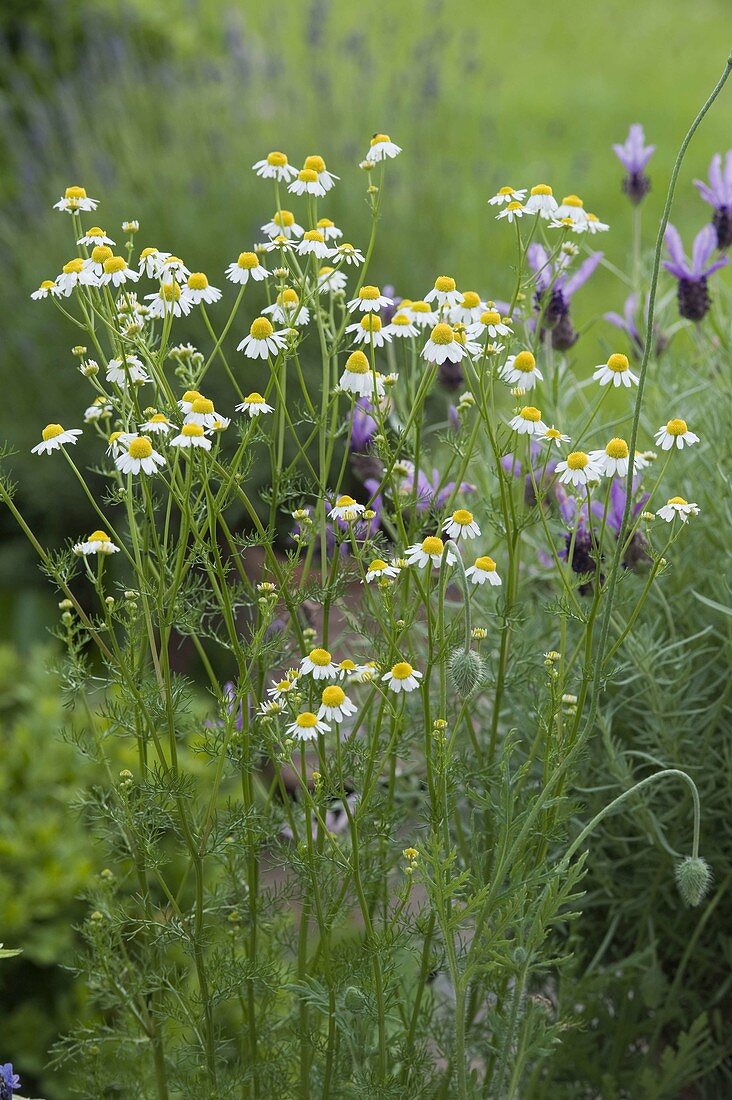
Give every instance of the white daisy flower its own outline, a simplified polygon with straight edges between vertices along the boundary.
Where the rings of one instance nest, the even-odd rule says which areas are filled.
[[[409,308],[412,318],[413,323],[419,328],[429,327],[432,328],[438,322],[439,318],[438,311],[431,308],[427,301],[421,300],[412,302]]]
[[[404,311],[400,309],[393,317],[389,327],[391,333],[395,338],[417,337],[419,334],[419,330],[411,320],[408,312]]]
[[[130,355],[123,358],[116,358],[109,360],[106,372],[106,380],[121,387],[125,387],[129,384],[140,384],[147,383],[151,380],[138,356]]]
[[[325,192],[329,191],[334,185],[336,180],[340,178],[327,170],[324,159],[318,155],[311,155],[305,158],[303,166],[303,171],[312,171],[316,172],[318,182],[322,185]]]
[[[163,261],[160,270],[160,279],[165,284],[172,282],[176,282],[182,285],[186,282],[191,272],[180,258],[169,254]]]
[[[322,232],[326,241],[334,241],[340,239],[343,235],[342,230],[336,226],[334,222],[328,218],[322,217],[316,223],[316,228]]]
[[[282,704],[275,700],[263,701],[259,704],[258,711],[260,717],[265,718],[271,718],[281,713],[283,709]]]
[[[273,407],[267,403],[264,398],[259,392],[254,391],[245,398],[243,402],[235,407],[236,411],[247,413],[251,419],[257,416],[273,412]]]
[[[147,421],[140,425],[140,431],[147,433],[167,435],[173,428],[173,426],[168,418],[163,413],[153,413]]]
[[[609,224],[601,222],[597,216],[597,215],[588,212],[586,216],[585,228],[589,233],[593,235],[597,233],[607,232],[610,228]]]
[[[372,561],[368,567],[365,576],[366,583],[384,578],[393,579],[398,576],[400,572],[400,568],[394,564],[377,558]]]
[[[278,700],[290,693],[297,685],[297,674],[288,674],[282,681],[273,681],[273,686],[267,690],[267,694],[272,698]]]
[[[329,512],[329,518],[342,520],[349,523],[355,522],[358,518],[365,510],[365,506],[356,502],[355,499],[347,495],[343,495],[337,498],[335,505]]]
[[[388,328],[383,328],[379,315],[374,313],[366,313],[360,321],[346,327],[346,332],[355,334],[353,338],[355,343],[370,343],[376,348],[384,346],[386,342],[391,342],[392,334]]]
[[[46,298],[50,296],[57,296],[62,292],[59,286],[52,280],[43,280],[36,291],[32,292],[30,296],[32,300],[38,300]]]
[[[221,433],[226,430],[227,430],[231,423],[231,419],[224,417],[217,413],[214,413],[211,424],[210,431],[217,433]]]
[[[486,582],[493,586],[500,586],[502,581],[496,570],[497,570],[495,561],[490,556],[482,556],[475,559],[474,565],[468,567],[465,571],[466,576],[476,585],[482,585]]]
[[[463,296],[456,288],[456,281],[451,277],[443,275],[438,277],[431,291],[425,295],[424,301],[428,303],[433,301],[437,302],[438,306],[445,306],[454,307],[460,304]]]
[[[584,209],[584,205],[583,200],[578,196],[573,194],[565,196],[555,214],[555,219],[560,221],[564,219],[569,219],[573,226],[585,226],[587,221],[587,215]]]
[[[570,452],[565,461],[559,462],[556,467],[556,471],[559,475],[559,481],[564,484],[570,484],[575,488],[587,485],[588,481],[599,480],[601,475],[599,469],[588,453],[580,451]]]
[[[384,397],[384,387],[380,375],[372,370],[368,359],[362,351],[356,349],[347,359],[337,388],[343,392],[348,392],[360,397],[373,397],[375,391],[378,398]]]
[[[125,450],[115,458],[115,463],[118,469],[124,474],[137,474],[141,472],[147,475],[152,475],[157,472],[157,468],[165,465],[165,458],[154,449],[151,440],[144,436],[136,436],[128,442]]]
[[[537,366],[535,358],[531,352],[524,350],[513,356],[509,356],[500,371],[501,378],[508,384],[517,385],[523,390],[528,391],[536,385],[537,380],[543,380],[543,375]]]
[[[135,282],[140,278],[140,273],[128,267],[126,260],[123,257],[114,255],[104,261],[103,266],[103,273],[100,279],[101,286],[110,284],[116,287],[119,287],[130,281]]]
[[[84,235],[77,240],[77,244],[89,247],[100,246],[113,246],[117,242],[106,236],[105,231],[98,227],[92,227],[86,231]]]
[[[66,430],[59,424],[54,423],[46,425],[42,431],[42,441],[30,449],[33,454],[49,454],[67,444],[76,444],[77,437],[83,434],[81,429]]]
[[[304,194],[309,194],[318,197],[324,197],[326,193],[326,189],[323,184],[319,179],[318,173],[312,169],[302,169],[298,174],[296,179],[288,185],[288,192],[301,196]]]
[[[387,682],[389,690],[397,694],[401,692],[411,692],[419,688],[419,680],[422,679],[423,674],[413,668],[409,662],[401,661],[395,664],[388,673],[381,676],[382,682]]]
[[[674,447],[681,449],[686,445],[692,445],[699,442],[699,437],[694,433],[688,430],[685,419],[675,418],[668,421],[666,425],[660,427],[654,436],[656,444],[666,451]]]
[[[92,405],[86,408],[84,415],[84,423],[90,423],[106,418],[112,414],[113,410],[112,406],[108,404],[105,397],[101,396],[96,398]],[[93,360],[89,360],[88,363],[92,363],[96,366]]]
[[[66,188],[64,195],[52,208],[71,213],[82,211],[87,212],[95,210],[98,205],[98,200],[92,199],[88,197],[85,188],[78,186],[71,186]]]
[[[286,154],[279,151],[271,151],[264,160],[255,161],[252,167],[260,178],[272,179],[282,182],[288,183],[297,176],[297,169],[289,163]]]
[[[478,321],[483,311],[486,309],[486,305],[475,291],[463,291],[461,302],[450,310],[450,321],[454,324],[460,323],[469,326]]]
[[[540,184],[531,188],[529,197],[524,205],[524,211],[527,215],[538,214],[543,218],[550,219],[554,217],[558,209],[558,205],[553,196],[553,192],[551,187],[545,184]]]
[[[55,282],[58,294],[69,297],[74,289],[80,285],[91,285],[96,281],[87,271],[84,260],[80,258],[75,258],[65,263]]]
[[[152,318],[161,318],[169,314],[174,317],[187,316],[191,311],[192,305],[188,297],[184,295],[178,282],[174,281],[161,283],[159,290],[153,294],[146,295],[145,299],[150,302],[148,315]]]
[[[628,357],[621,353],[612,353],[606,364],[599,364],[593,373],[593,379],[599,381],[602,386],[611,384],[615,387],[623,386],[627,388],[638,383],[638,377],[630,370]]]
[[[202,302],[209,304],[214,303],[222,298],[222,291],[210,285],[207,276],[201,272],[195,272],[190,275],[187,280],[185,294],[189,302],[194,305],[198,305]]]
[[[283,210],[276,211],[270,222],[263,224],[260,229],[269,237],[272,238],[282,236],[288,239],[294,238],[298,239],[303,236],[304,230],[296,221],[294,215],[290,210]]]
[[[320,294],[333,293],[339,293],[346,289],[347,282],[347,278],[345,274],[336,270],[332,267],[324,266],[319,269],[317,277],[317,286]]]
[[[511,335],[513,331],[508,322],[508,319],[504,320],[499,312],[493,308],[489,304],[489,308],[482,313],[477,321],[472,324],[469,329],[470,335],[476,338],[481,336],[487,332],[489,337],[493,340],[500,336],[506,336]]]
[[[236,261],[227,266],[225,274],[229,280],[236,284],[245,285],[250,278],[256,282],[265,279],[270,273],[265,267],[261,265],[258,256],[253,252],[241,252]]]
[[[361,250],[357,249],[349,242],[345,242],[337,246],[334,255],[343,262],[348,265],[361,266],[365,261],[365,257]]]
[[[90,256],[84,260],[84,265],[83,269],[85,277],[84,282],[88,285],[100,285],[102,277],[104,274],[104,261],[114,258],[114,254],[111,248],[105,245],[97,245],[92,248]]]
[[[425,568],[431,565],[435,568],[440,568],[445,546],[442,539],[436,536],[428,536],[419,544],[414,544],[406,549],[405,558],[408,565],[415,565],[419,568]],[[457,559],[454,553],[448,546],[446,554],[447,564],[452,566]]]
[[[122,232],[132,235],[136,234],[139,230],[140,224],[137,219],[130,219],[122,222],[121,226]]]
[[[457,510],[443,522],[442,529],[447,537],[457,542],[461,538],[468,539],[472,539],[480,535],[481,532],[478,524],[474,519],[473,513],[466,509],[462,508]]]
[[[213,401],[200,394],[191,401],[189,410],[185,416],[185,424],[195,424],[205,429],[212,429],[217,418]]]
[[[520,202],[512,201],[496,216],[496,220],[506,219],[510,224],[521,218],[526,211],[526,209]]]
[[[129,445],[133,440],[139,437],[139,433],[133,432],[131,433],[127,432],[117,431],[112,433],[108,438],[107,455],[111,456],[115,459],[126,452]]]
[[[538,408],[531,406],[525,406],[519,410],[518,414],[511,419],[509,423],[512,428],[521,435],[526,434],[536,436],[543,436],[547,431],[547,427],[541,419],[541,412]]]
[[[356,713],[358,708],[346,695],[342,688],[337,685],[329,685],[321,692],[321,704],[317,715],[318,719],[326,719],[340,724],[346,718]]]
[[[183,448],[199,448],[208,451],[210,451],[212,445],[210,440],[206,438],[204,429],[200,424],[193,422],[187,422],[181,427],[181,432],[170,441],[171,446]]]
[[[500,188],[496,194],[487,202],[491,205],[503,205],[515,201],[522,203],[527,193],[526,189],[517,190],[509,186],[505,186]]]
[[[310,314],[308,308],[300,306],[300,299],[296,291],[290,287],[285,287],[278,294],[274,303],[262,309],[263,315],[269,315],[273,322],[293,326],[304,326],[309,322]]]
[[[350,312],[358,311],[363,312],[378,312],[387,307],[393,305],[393,300],[386,296],[382,295],[379,287],[368,285],[362,287],[359,291],[357,297],[347,302],[347,307]]]
[[[698,516],[700,509],[696,503],[689,503],[683,497],[676,496],[668,500],[666,505],[659,509],[655,514],[670,524],[677,515],[683,523],[687,522],[690,515]]]
[[[184,393],[182,397],[178,402],[178,406],[183,413],[187,415],[192,411],[193,402],[198,399],[204,397],[198,390],[189,390]]]
[[[261,316],[252,322],[249,333],[237,346],[237,351],[244,351],[247,357],[255,359],[259,358],[266,359],[271,355],[277,355],[287,344],[287,333],[283,330],[275,332],[273,326],[266,317]]]
[[[313,712],[305,711],[298,714],[293,722],[286,728],[286,734],[302,742],[316,739],[318,734],[322,734],[330,731],[330,726],[319,718]]]
[[[375,164],[380,162],[385,159],[393,159],[401,153],[402,149],[392,141],[388,135],[380,133],[375,133],[371,139],[369,150],[365,159],[370,162]]]
[[[590,459],[597,469],[603,476],[612,477],[616,475],[627,477],[629,465],[629,448],[627,442],[620,438],[612,438],[604,449],[593,450],[590,454]],[[634,462],[634,473],[637,472],[637,462]]]
[[[455,331],[450,325],[444,322],[440,322],[432,330],[429,338],[425,344],[421,354],[426,361],[433,363],[442,364],[447,360],[451,362],[459,362],[463,357],[466,350],[462,343],[456,339]]]
[[[168,252],[162,252],[154,247],[146,247],[141,251],[139,260],[138,269],[140,274],[144,274],[149,278],[158,279],[162,272],[164,263],[172,254]]]
[[[315,648],[305,657],[300,661],[300,674],[311,674],[315,680],[322,679],[336,679],[338,670],[337,667],[333,662],[330,652],[322,648]]]
[[[313,255],[319,259],[325,259],[329,258],[334,254],[334,250],[325,242],[324,234],[319,230],[308,230],[303,235],[302,239],[296,247],[296,252],[300,255]]]
[[[72,547],[75,554],[87,556],[96,554],[109,555],[119,552],[119,547],[112,542],[109,536],[105,531],[97,530],[90,534],[87,540],[79,542]]]
[[[558,429],[553,426],[547,428],[540,436],[544,441],[549,442],[550,448],[553,442],[558,448],[564,443],[570,442],[570,436],[563,433]]]

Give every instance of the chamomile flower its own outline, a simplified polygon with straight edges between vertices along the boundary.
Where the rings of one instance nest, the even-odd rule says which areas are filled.
[[[289,163],[286,154],[279,151],[271,151],[266,158],[253,163],[252,168],[259,177],[288,183],[297,176],[297,169]]]
[[[477,321],[473,322],[469,329],[470,335],[476,338],[487,332],[491,340],[495,340],[500,336],[507,336],[513,334],[508,319],[504,320],[499,312],[489,304],[489,308],[482,312]]]
[[[359,266],[365,262],[365,257],[361,250],[357,249],[350,242],[345,242],[337,246],[335,254],[342,262],[348,265]]]
[[[527,391],[533,388],[538,380],[543,380],[543,375],[537,366],[534,355],[530,351],[524,350],[513,356],[509,356],[500,371],[501,378],[509,384],[519,386],[522,390]]]
[[[392,141],[388,135],[380,133],[375,133],[371,139],[369,149],[365,159],[373,163],[378,163],[385,159],[393,159],[401,153],[402,149]]]
[[[154,449],[151,440],[145,436],[134,436],[127,444],[125,449],[115,459],[116,466],[124,474],[132,474],[136,475],[141,472],[147,475],[152,475],[157,472],[157,468],[165,465],[165,458]]]
[[[84,260],[84,272],[86,277],[84,281],[89,285],[100,285],[102,276],[104,273],[104,262],[109,259],[113,258],[114,254],[111,248],[105,245],[95,245],[92,249],[90,256]]]
[[[140,278],[140,273],[129,267],[125,259],[121,256],[112,255],[103,262],[103,272],[100,278],[100,285],[111,285],[119,287],[130,281],[135,282]]]
[[[527,212],[525,207],[519,201],[510,201],[507,205],[500,213],[496,215],[496,220],[506,219],[510,224],[519,219]]]
[[[89,247],[100,246],[113,246],[117,242],[106,236],[105,231],[98,227],[92,227],[86,231],[84,235],[77,240],[77,244]]]
[[[192,400],[189,411],[185,414],[185,423],[198,425],[205,429],[212,428],[217,416],[213,401],[200,394]]]
[[[271,355],[277,355],[287,344],[287,334],[285,330],[275,331],[271,323],[266,317],[261,316],[252,322],[249,334],[237,345],[237,350],[244,351],[247,357],[255,359],[259,358],[266,359]]]
[[[155,412],[151,414],[148,420],[140,425],[140,431],[150,434],[158,434],[167,435],[173,428],[173,426],[168,418],[164,414]]]
[[[303,171],[315,171],[318,181],[326,192],[332,189],[336,181],[340,178],[327,170],[324,159],[318,155],[311,155],[305,158],[303,166]]]
[[[404,311],[400,308],[392,319],[389,327],[392,335],[397,338],[416,337],[419,335],[419,331],[415,325],[411,320],[408,312]]]
[[[564,197],[561,204],[555,214],[556,220],[569,219],[572,225],[584,227],[587,221],[587,215],[584,209],[584,204],[582,199],[576,195],[572,194]]]
[[[425,360],[432,363],[441,364],[446,361],[459,362],[463,357],[466,351],[464,345],[456,338],[456,334],[452,326],[444,322],[440,322],[432,330],[429,338],[425,344],[421,354]]]
[[[570,443],[570,436],[563,433],[556,427],[552,426],[547,428],[540,436],[541,439],[549,443],[550,447],[554,443],[559,449],[562,444]]]
[[[510,186],[503,186],[498,191],[488,202],[491,205],[502,205],[507,204],[513,201],[523,203],[525,197],[527,192],[526,189],[517,190]]]
[[[438,311],[431,308],[427,301],[423,300],[418,300],[412,302],[409,308],[412,318],[413,323],[419,328],[429,327],[432,328],[438,321]]]
[[[358,311],[363,312],[378,312],[392,305],[394,301],[390,298],[383,295],[378,287],[370,285],[365,285],[359,291],[357,297],[347,302],[347,307],[350,312]]]
[[[335,506],[329,511],[329,518],[340,520],[349,523],[355,522],[365,510],[365,506],[356,502],[355,499],[347,495],[343,495],[337,498]]]
[[[321,231],[326,241],[334,241],[340,239],[343,235],[342,230],[336,226],[332,220],[324,217],[319,219],[316,224],[315,228]]]
[[[52,208],[71,213],[75,213],[80,211],[87,212],[95,210],[99,201],[88,197],[85,189],[80,186],[71,186],[66,188],[65,192],[61,199]]]
[[[558,205],[553,196],[553,192],[551,186],[544,184],[540,184],[531,188],[530,194],[524,205],[524,210],[527,215],[538,214],[543,218],[548,219],[555,217],[558,210]]]
[[[231,423],[231,419],[220,415],[219,413],[214,413],[211,424],[210,431],[214,433],[221,433],[228,429]]]
[[[574,451],[569,454],[566,460],[558,463],[555,470],[559,475],[559,481],[564,484],[570,484],[575,488],[586,485],[591,481],[600,479],[600,470],[589,454],[582,451]]]
[[[541,412],[538,408],[531,406],[526,406],[521,408],[517,414],[509,422],[511,427],[521,435],[543,436],[547,431],[547,427],[541,419]]]
[[[244,285],[251,279],[256,282],[261,281],[271,273],[260,263],[258,256],[253,252],[241,252],[238,257],[237,261],[228,265],[226,269],[226,278],[235,284]]]
[[[180,433],[173,438],[170,442],[171,446],[187,449],[188,448],[198,448],[209,451],[212,445],[210,440],[206,437],[204,428],[200,424],[192,422],[187,422],[182,427]]]
[[[138,231],[139,233],[140,222],[136,219],[122,221],[121,228],[124,233],[135,235]]]
[[[452,308],[449,315],[450,319],[453,324],[462,324],[469,326],[475,323],[487,306],[482,300],[477,292],[473,291],[465,291],[462,295],[462,300],[458,305]]]
[[[84,423],[91,423],[111,416],[113,410],[112,406],[108,404],[104,396],[99,396],[94,401],[91,406],[87,407],[84,414]]]
[[[182,412],[186,415],[191,412],[193,403],[195,400],[203,396],[198,390],[187,390],[178,402],[178,406]]]
[[[467,539],[472,539],[480,535],[480,528],[474,518],[473,513],[466,509],[462,508],[457,510],[443,522],[442,529],[447,537],[457,542],[460,538]]]
[[[694,433],[689,431],[685,419],[675,418],[668,421],[666,425],[660,427],[654,436],[656,444],[666,451],[675,447],[680,450],[686,445],[692,445],[699,442],[699,437]]]
[[[248,414],[251,419],[257,416],[273,412],[273,407],[267,403],[262,395],[258,391],[254,391],[245,397],[244,401],[235,407],[236,411]]]
[[[324,266],[319,269],[317,277],[317,285],[318,289],[321,294],[332,293],[339,293],[346,289],[347,279],[346,275],[332,267]]]
[[[308,308],[300,306],[300,299],[296,291],[291,287],[285,287],[278,294],[274,303],[263,309],[263,315],[269,315],[273,322],[293,326],[303,326],[309,322],[310,314]]]
[[[147,383],[150,379],[140,359],[132,354],[121,358],[116,358],[109,360],[106,372],[106,380],[121,387],[125,387],[130,384],[137,385]]]
[[[593,450],[590,454],[590,459],[602,476],[612,477],[618,475],[625,478],[628,474],[629,462],[629,448],[627,442],[620,438],[612,438],[604,449]],[[634,462],[634,473],[637,469],[637,463]]]
[[[593,379],[598,381],[603,386],[611,384],[615,387],[623,386],[627,388],[638,384],[638,377],[630,370],[628,357],[621,353],[612,353],[606,364],[599,364],[593,373]]]
[[[87,272],[84,259],[75,258],[65,263],[55,282],[58,294],[69,297],[75,288],[80,285],[88,285],[95,280]]]
[[[387,683],[389,689],[396,694],[403,692],[409,693],[419,688],[419,681],[424,676],[421,672],[416,670],[409,662],[401,661],[393,665],[390,671],[381,676],[382,681]]]
[[[186,316],[191,312],[192,305],[187,296],[183,295],[180,284],[176,281],[162,282],[159,289],[156,293],[144,296],[150,302],[149,309],[150,318],[161,318],[168,315],[175,317]]]
[[[222,298],[222,292],[218,289],[210,285],[207,276],[201,272],[196,272],[190,274],[186,282],[186,288],[185,292],[187,299],[191,304],[196,305],[200,304],[201,302],[209,304],[214,303]]]
[[[149,278],[159,278],[161,274],[164,262],[172,255],[168,252],[163,252],[154,247],[145,247],[140,254],[138,268],[140,274],[144,274]]]
[[[666,522],[671,523],[677,515],[683,523],[687,522],[690,515],[698,516],[700,509],[696,503],[690,503],[681,497],[677,496],[669,499],[666,504],[655,513]]]
[[[46,298],[50,296],[57,296],[62,292],[57,283],[52,280],[43,280],[39,286],[30,296],[32,300],[38,300]]]
[[[300,661],[300,674],[311,674],[314,679],[336,679],[338,671],[337,667],[333,662],[329,651],[318,647],[310,651],[308,655]]]
[[[117,431],[110,434],[108,438],[108,444],[106,453],[116,459],[121,455],[125,453],[131,441],[138,438],[139,433]]]
[[[83,434],[81,429],[65,430],[60,424],[50,423],[42,431],[42,441],[30,449],[33,454],[49,454],[67,444],[76,444],[77,437]]]
[[[324,235],[319,229],[305,231],[299,243],[296,247],[296,252],[300,255],[313,255],[319,259],[324,259],[329,258],[334,254],[334,250],[326,243]]]
[[[275,238],[279,236],[284,236],[288,240],[294,238],[299,239],[303,234],[305,229],[296,222],[294,215],[291,211],[282,209],[276,212],[273,216],[271,221],[261,226],[261,230],[270,238]]]
[[[455,307],[461,303],[463,295],[456,288],[456,281],[450,276],[441,275],[435,281],[433,288],[425,296],[424,301],[428,303],[434,301],[440,306]]]
[[[372,561],[368,567],[365,576],[366,583],[369,583],[374,580],[380,580],[383,578],[393,579],[399,575],[400,571],[399,567],[392,563],[388,563],[382,559],[377,558]]]
[[[348,392],[360,397],[373,397],[375,391],[378,397],[384,397],[384,387],[379,375],[374,373],[367,357],[362,351],[356,350],[350,354],[344,366],[344,370],[338,384],[338,389],[343,392]]]
[[[319,179],[318,173],[315,170],[303,168],[297,175],[296,179],[291,182],[288,187],[288,192],[301,196],[305,194],[313,195],[317,197],[325,197],[326,190],[323,184]]]
[[[353,339],[355,343],[370,343],[376,348],[384,346],[386,342],[391,342],[392,334],[388,327],[384,329],[380,316],[375,313],[366,313],[361,320],[346,327],[346,332],[354,334]]]
[[[313,740],[319,735],[330,731],[330,726],[326,723],[317,717],[317,715],[309,711],[303,711],[297,715],[293,723],[288,726],[286,730],[287,734],[301,742]]]
[[[182,285],[185,284],[191,272],[181,258],[169,254],[162,263],[160,271],[160,277],[163,283],[176,282]]]
[[[429,567],[440,568],[445,546],[442,539],[436,536],[429,536],[420,543],[408,547],[405,553],[405,558],[408,565],[415,565],[419,568]],[[455,563],[456,557],[453,551],[448,547],[446,554],[447,564],[451,565]]]
[[[284,679],[280,681],[273,681],[272,687],[267,690],[267,694],[273,699],[278,700],[292,692],[296,687],[298,678],[296,673],[288,673]]]
[[[607,232],[610,228],[609,224],[601,222],[597,216],[597,215],[588,212],[586,218],[585,227],[586,231],[593,235],[597,233]]]
[[[497,571],[496,563],[490,556],[481,556],[476,558],[474,564],[465,570],[465,575],[476,585],[482,585],[487,582],[490,586],[500,586],[502,581]]]
[[[317,715],[318,719],[325,719],[338,723],[357,712],[357,707],[346,695],[342,688],[337,685],[330,685],[323,689],[321,696],[321,704]]]
[[[105,532],[100,530],[96,530],[88,536],[87,540],[79,542],[72,547],[75,554],[87,556],[100,554],[105,555],[110,555],[119,552],[120,548],[112,542],[109,535]]]

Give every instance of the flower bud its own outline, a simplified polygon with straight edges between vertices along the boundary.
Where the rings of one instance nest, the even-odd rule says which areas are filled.
[[[687,856],[676,866],[675,875],[678,888],[684,902],[691,907],[695,907],[699,905],[710,888],[712,881],[712,873],[708,864],[702,857]]]
[[[466,652],[462,649],[458,649],[452,652],[449,663],[449,670],[454,686],[460,695],[469,695],[484,677],[485,673],[483,660],[477,652],[471,650]]]
[[[344,1005],[347,1010],[353,1013],[358,1013],[363,1011],[367,1004],[367,999],[361,990],[350,985],[346,990],[344,996]]]

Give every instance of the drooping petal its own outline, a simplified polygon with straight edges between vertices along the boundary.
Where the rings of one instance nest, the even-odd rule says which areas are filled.
[[[697,234],[694,242],[691,261],[691,269],[694,277],[699,277],[704,274],[704,269],[717,245],[717,235],[713,224],[708,224]]]
[[[691,272],[688,271],[687,262],[680,236],[675,226],[669,223],[666,228],[664,237],[664,241],[668,252],[674,265],[685,273],[678,276],[679,278],[691,276]]]

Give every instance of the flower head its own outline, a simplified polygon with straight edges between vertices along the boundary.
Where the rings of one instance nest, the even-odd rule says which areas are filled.
[[[621,353],[612,353],[605,364],[598,365],[593,374],[593,379],[598,380],[601,386],[611,385],[615,387],[623,386],[628,388],[632,385],[638,385],[638,378],[630,369],[628,357]]]
[[[181,427],[181,432],[170,441],[171,446],[187,449],[202,449],[208,451],[211,449],[211,441],[206,438],[205,429],[201,424],[194,422],[187,422]]]
[[[355,713],[358,709],[355,705],[346,695],[342,688],[338,685],[334,684],[323,689],[321,696],[321,705],[318,712],[318,718],[339,723],[349,716]]]
[[[337,667],[333,662],[330,652],[322,648],[315,648],[309,652],[309,654],[301,660],[300,667],[301,674],[311,674],[314,680],[323,679],[336,679],[338,670]]]
[[[279,151],[272,151],[265,158],[254,163],[252,167],[259,177],[288,183],[297,176],[297,170],[294,166],[290,165],[286,154]]]
[[[709,276],[728,263],[728,257],[724,256],[710,262],[712,254],[717,246],[717,233],[712,223],[705,226],[697,235],[694,242],[691,260],[686,257],[679,233],[673,225],[668,224],[665,233],[665,242],[670,257],[670,261],[664,261],[664,266],[678,281],[678,307],[681,316],[694,321],[701,321],[707,312],[711,303],[707,287],[707,281]]]
[[[121,452],[115,459],[116,466],[124,474],[132,474],[136,475],[141,472],[147,475],[151,475],[157,472],[157,468],[165,465],[165,460],[161,454],[154,450],[151,440],[145,436],[134,436],[128,440]]]
[[[394,159],[402,151],[400,147],[390,140],[390,136],[382,133],[375,133],[371,139],[369,149],[365,159],[373,163],[378,163],[385,159]]]
[[[414,669],[410,662],[401,661],[393,665],[390,671],[382,676],[382,682],[386,682],[390,690],[397,694],[401,692],[411,692],[419,688],[419,680],[423,677],[422,673]]]
[[[673,418],[659,428],[655,435],[655,441],[665,452],[675,447],[680,450],[686,445],[689,446],[699,442],[699,437],[688,429],[686,421],[680,418]]]
[[[714,211],[712,223],[717,235],[717,247],[721,250],[727,250],[732,244],[732,148],[726,153],[723,169],[721,154],[717,153],[712,158],[709,169],[709,184],[697,179],[694,182],[703,200],[711,205]]]
[[[541,410],[533,406],[524,406],[519,411],[510,421],[510,426],[521,435],[525,434],[530,435],[545,435],[547,428],[541,418]]]
[[[481,556],[476,558],[474,564],[465,570],[466,576],[476,585],[483,585],[485,582],[492,586],[499,586],[503,583],[497,572],[497,567],[495,562],[490,556]]]
[[[448,565],[454,565],[456,557],[453,551],[443,543],[442,539],[436,536],[429,536],[420,543],[408,547],[404,555],[408,565],[416,565],[419,569],[431,566],[436,569],[440,568],[444,553]]]
[[[654,145],[646,146],[645,142],[644,127],[640,124],[631,124],[627,138],[623,144],[613,144],[613,150],[625,169],[627,174],[623,182],[623,190],[634,204],[639,204],[650,189],[650,181],[645,173],[645,168],[656,147]]]
[[[559,481],[564,484],[571,484],[575,487],[585,486],[591,481],[597,481],[600,477],[600,472],[590,455],[582,451],[574,451],[569,454],[566,460],[558,463],[555,471],[560,475]]]
[[[319,735],[330,731],[329,725],[323,721],[315,713],[308,711],[303,711],[297,715],[293,723],[287,727],[286,731],[288,735],[299,741],[308,741],[313,740]]]
[[[65,430],[60,424],[50,423],[42,431],[42,441],[30,449],[31,453],[40,454],[45,453],[49,454],[67,444],[75,444],[78,436],[83,434],[80,429]]]
[[[460,538],[467,539],[472,539],[480,535],[480,528],[474,518],[473,513],[466,509],[460,508],[453,512],[451,516],[446,519],[442,525],[442,529],[449,538],[457,542]]]
[[[250,418],[273,412],[273,407],[266,402],[264,397],[258,392],[254,391],[247,396],[242,403],[236,406],[236,411],[247,413]]]
[[[119,552],[119,547],[112,542],[110,536],[105,532],[100,530],[96,530],[87,537],[89,538],[74,545],[73,549],[76,554],[85,556],[101,554],[104,555],[110,555]]]
[[[58,202],[54,205],[54,209],[71,213],[76,213],[80,211],[86,212],[95,210],[98,205],[98,201],[87,196],[86,190],[83,187],[74,185],[67,187],[64,194]]]
[[[275,331],[271,322],[265,316],[261,316],[252,322],[249,334],[237,345],[237,350],[244,351],[247,357],[255,359],[259,358],[266,359],[273,355],[277,355],[287,344],[287,334],[285,330]]]
[[[697,504],[688,502],[679,496],[668,499],[666,504],[655,513],[665,521],[671,523],[678,516],[683,523],[687,522],[690,515],[698,515],[700,510]]]

